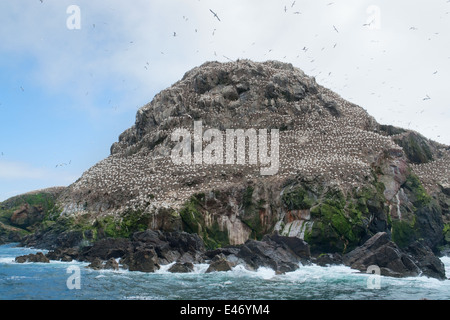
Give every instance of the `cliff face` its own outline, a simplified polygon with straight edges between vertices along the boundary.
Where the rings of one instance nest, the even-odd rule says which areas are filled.
[[[64,191],[57,201],[63,217],[68,217],[85,230],[95,230],[92,236],[128,236],[131,232],[146,229],[198,233],[209,247],[237,244],[277,231],[283,235],[298,237],[307,241],[315,252],[347,252],[378,232],[386,232],[401,248],[420,238],[433,248],[443,244],[449,218],[450,196],[449,188],[450,148],[428,140],[417,133],[389,126],[379,125],[364,109],[343,99],[291,65],[273,61],[259,63],[246,60],[228,63],[209,62],[186,73],[180,81],[156,95],[152,101],[137,112],[135,124],[120,135],[119,140],[111,146],[111,155],[85,172],[82,177]],[[237,133],[239,129],[256,138],[245,145],[245,161],[229,157],[227,152],[238,151],[237,144],[227,151],[230,129]],[[189,162],[174,163],[173,154],[177,147],[186,147],[185,151],[195,151],[199,146],[194,143],[195,137],[202,137],[200,148],[203,156],[198,162],[195,153],[190,154]],[[191,139],[189,146],[180,144],[179,132]],[[257,149],[257,156],[253,160],[248,156]],[[261,173],[270,166],[273,170],[268,174]],[[261,149],[266,136],[267,150]],[[208,141],[208,133],[212,133],[213,139]]]

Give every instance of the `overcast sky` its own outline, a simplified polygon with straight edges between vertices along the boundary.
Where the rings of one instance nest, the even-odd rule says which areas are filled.
[[[0,201],[14,195],[36,189],[73,183],[88,168],[109,155],[109,148],[123,131],[133,125],[137,109],[152,100],[155,94],[181,79],[185,72],[207,61],[245,58],[257,61],[278,60],[291,63],[350,101],[363,107],[381,123],[413,129],[434,140],[450,145],[450,105],[448,92],[450,88],[450,0],[411,1],[315,0],[278,1],[272,0],[103,0],[0,0]]]

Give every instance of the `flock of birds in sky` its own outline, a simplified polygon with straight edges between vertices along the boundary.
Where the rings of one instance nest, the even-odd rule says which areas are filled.
[[[220,13],[215,12],[213,9],[209,9],[211,15],[213,19],[217,20],[218,23],[222,21],[219,15]],[[287,13],[291,9],[295,10],[296,1],[293,1],[288,9],[288,6],[284,6],[284,12]],[[369,27],[376,21],[372,20],[362,24],[362,27]],[[67,163],[61,163],[56,165],[55,168],[63,167],[71,164],[71,160]],[[431,100],[431,96],[426,93],[422,100],[425,101]],[[145,70],[150,70],[151,64],[147,61],[144,66]],[[333,30],[337,33],[339,33],[339,29],[334,25],[332,25]],[[419,29],[412,25],[409,29],[411,31],[415,31]],[[305,46],[302,48],[303,53],[308,52],[309,48]],[[291,12],[296,15],[302,14],[302,12],[298,11]],[[233,60],[223,54],[223,57],[230,61],[234,61]],[[177,37],[178,35],[176,31],[173,31],[173,37]],[[20,86],[20,91],[25,92],[24,86]],[[334,2],[330,2],[325,5],[330,6],[334,4]],[[439,72],[436,70],[431,74],[435,75]],[[334,43],[333,50],[339,43]],[[212,35],[214,36],[216,29],[213,29]],[[182,17],[186,21],[189,19],[185,16]],[[4,157],[4,152],[1,152],[1,157]],[[44,0],[39,0],[41,4],[44,3]],[[268,53],[272,52],[272,49],[268,49]],[[113,110],[117,111],[117,106],[115,106]],[[95,29],[95,23],[91,26]],[[327,76],[331,76],[331,72],[329,72]],[[133,41],[130,41],[130,45],[134,43]],[[0,108],[2,107],[2,103],[0,101]],[[450,3],[450,0],[448,0],[445,2]],[[213,55],[217,56],[216,51]],[[164,54],[163,50],[160,54]],[[310,62],[314,62],[313,58]],[[423,109],[420,113],[424,113]],[[251,44],[254,45],[255,41]],[[296,57],[299,58],[300,54]],[[86,95],[89,93],[87,91]],[[194,30],[197,32],[197,29]],[[324,50],[324,48],[321,49]],[[139,108],[139,106],[136,107]]]

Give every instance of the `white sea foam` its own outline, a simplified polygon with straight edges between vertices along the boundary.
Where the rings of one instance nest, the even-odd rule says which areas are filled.
[[[268,280],[273,278],[276,276],[276,272],[273,269],[264,267],[261,267],[256,270],[256,276],[257,276],[265,280]]]
[[[0,257],[0,264],[5,264],[16,263],[15,261],[15,257]]]
[[[258,278],[262,279],[267,280],[274,278],[276,276],[276,272],[273,269],[265,267],[261,267],[256,270],[251,270],[247,269],[244,265],[240,264],[239,264],[232,268],[231,274],[235,276],[245,276]]]
[[[443,263],[445,268],[446,277],[449,278],[450,278],[450,257],[446,256],[445,257],[441,257],[440,259]]]
[[[20,281],[22,280],[31,278],[32,277],[24,276],[9,276],[11,277],[7,277],[6,280]]]
[[[159,270],[155,271],[156,274],[167,274],[171,272],[167,271],[177,262],[172,262],[172,263],[165,265],[161,265]]]
[[[137,295],[135,296],[127,296],[123,298],[126,300],[162,300],[162,298],[160,297],[151,296],[147,295]]]
[[[194,270],[193,272],[197,274],[201,274],[207,272],[205,271],[209,268],[209,264],[205,264],[205,263],[203,264],[194,264]]]

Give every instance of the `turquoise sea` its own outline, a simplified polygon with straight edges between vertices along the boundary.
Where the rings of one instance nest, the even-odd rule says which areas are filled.
[[[164,266],[156,273],[129,272],[125,270],[113,271],[97,271],[86,268],[88,263],[51,261],[51,263],[30,263],[20,264],[13,262],[16,256],[43,251],[34,249],[18,247],[14,244],[0,245],[0,300],[7,300],[222,300],[418,300],[422,299],[437,300],[450,300],[450,280],[441,281],[425,277],[405,278],[401,279],[365,274],[344,266],[302,266],[296,271],[280,275],[269,269],[263,268],[256,271],[249,271],[241,266],[236,266],[232,271],[211,273],[205,273],[208,266],[201,264],[195,266],[195,272],[187,274],[172,274],[167,271],[170,266]],[[446,268],[446,273],[450,276],[450,257],[442,258]]]

